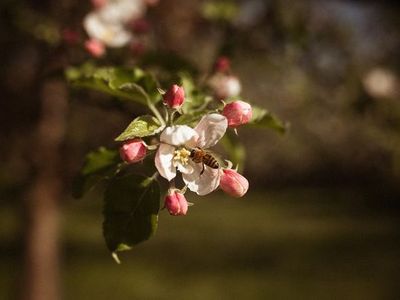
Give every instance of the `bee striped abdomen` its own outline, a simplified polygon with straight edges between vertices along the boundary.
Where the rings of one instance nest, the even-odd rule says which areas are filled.
[[[207,153],[206,153],[203,158],[203,160],[204,164],[214,169],[218,169],[219,168],[219,164],[217,160],[211,155]]]
[[[213,156],[202,149],[197,147],[197,148],[192,149],[190,153],[190,157],[194,163],[202,163],[203,165],[203,171],[201,172],[204,172],[204,165],[214,169],[218,169],[219,168],[219,164],[218,162]]]

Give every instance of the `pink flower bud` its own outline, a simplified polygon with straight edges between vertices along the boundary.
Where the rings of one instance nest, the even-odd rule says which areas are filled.
[[[95,9],[99,9],[103,7],[107,4],[108,0],[91,0],[92,4]]]
[[[188,210],[188,203],[185,197],[181,192],[174,190],[170,190],[165,198],[165,206],[171,215],[178,216],[182,215],[186,215],[186,214]]]
[[[236,96],[240,94],[241,90],[241,84],[238,78],[234,76],[221,73],[217,73],[213,76],[212,76],[209,82],[209,85],[213,91],[215,96],[218,100],[221,100]]]
[[[247,191],[249,187],[249,183],[247,179],[232,169],[224,169],[220,178],[220,186],[223,191],[228,194],[234,197],[242,197]]]
[[[128,163],[135,163],[140,161],[145,157],[147,150],[147,149],[144,143],[141,139],[133,139],[125,142],[120,148],[120,155],[121,159]]]
[[[224,56],[220,56],[215,63],[214,67],[214,71],[217,72],[225,73],[229,71],[230,69],[230,62],[229,58],[228,58]]]
[[[170,87],[170,88],[164,95],[163,100],[164,104],[165,104],[172,108],[178,108],[183,104],[185,97],[184,91],[183,87],[179,87],[179,86],[175,84]]]
[[[250,121],[252,117],[252,109],[251,105],[245,102],[239,100],[227,104],[224,108],[222,114],[227,118],[229,127],[237,127]]]
[[[85,42],[85,47],[88,52],[93,56],[98,58],[99,57],[103,56],[105,53],[105,48],[104,44],[99,41],[95,39],[90,39],[86,41]]]

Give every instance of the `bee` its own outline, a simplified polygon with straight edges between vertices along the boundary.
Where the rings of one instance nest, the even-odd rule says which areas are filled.
[[[204,172],[205,168],[205,166],[211,167],[209,168],[217,169],[219,168],[219,164],[216,158],[208,152],[198,147],[191,149],[189,157],[191,158],[193,162],[198,163],[202,163],[202,170],[200,174],[201,176]]]

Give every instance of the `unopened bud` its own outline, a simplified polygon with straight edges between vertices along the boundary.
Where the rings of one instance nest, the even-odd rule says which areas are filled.
[[[229,58],[228,58],[224,56],[220,56],[216,61],[214,65],[214,71],[217,72],[225,73],[229,71],[230,71],[230,62]]]
[[[252,116],[252,108],[250,104],[243,101],[238,100],[227,104],[224,108],[222,114],[227,118],[229,127],[237,127],[244,124],[248,123],[251,120]]]
[[[91,0],[92,4],[95,9],[99,9],[103,7],[107,4],[108,0]]]
[[[183,87],[179,87],[178,85],[174,84],[168,90],[164,95],[163,98],[164,105],[165,104],[172,108],[178,108],[183,105],[184,99],[185,99],[185,95]]]
[[[165,198],[165,206],[170,214],[175,216],[186,215],[186,214],[188,210],[188,203],[184,195],[180,192],[176,190],[170,190]]]
[[[212,76],[209,82],[209,85],[213,91],[215,96],[218,100],[221,100],[240,95],[241,89],[241,84],[238,78],[234,76],[220,73],[216,73],[213,77]]]
[[[85,42],[85,49],[94,57],[98,57],[96,58],[103,56],[105,53],[105,47],[103,43],[95,39],[90,39],[86,41]]]
[[[247,191],[249,187],[249,183],[247,179],[234,170],[232,169],[224,169],[221,176],[220,181],[220,186],[223,191],[228,194],[234,197],[242,197]]]
[[[146,155],[147,149],[144,143],[141,139],[133,139],[125,142],[120,148],[120,153],[121,159],[128,163],[135,163],[141,161]]]

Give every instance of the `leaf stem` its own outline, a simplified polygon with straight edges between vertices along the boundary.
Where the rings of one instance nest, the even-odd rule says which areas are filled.
[[[149,96],[146,96],[147,100],[147,104],[149,108],[153,113],[159,121],[161,125],[161,126],[165,126],[166,124],[163,118],[158,110],[151,101],[148,97]]]
[[[165,121],[158,110],[152,102],[149,96],[145,90],[139,85],[135,83],[130,83],[134,86],[135,86],[138,91],[145,97],[147,106],[148,106],[155,116],[159,121],[161,126],[166,126],[166,122]]]

